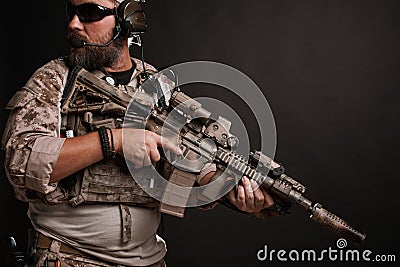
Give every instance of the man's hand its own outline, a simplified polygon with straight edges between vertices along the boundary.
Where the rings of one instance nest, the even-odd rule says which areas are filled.
[[[167,139],[163,138],[159,135],[153,132],[147,130],[139,129],[130,129],[126,128],[122,131],[121,129],[116,133],[113,131],[119,141],[116,147],[116,151],[130,161],[133,162],[136,168],[140,168],[144,166],[149,166],[152,162],[156,162],[160,160],[160,154],[157,147],[162,147],[169,150],[174,153],[178,155],[183,154],[179,147]]]
[[[235,188],[230,191],[227,195],[227,197],[232,204],[240,210],[245,212],[252,213],[257,213],[264,209],[268,208],[274,205],[274,201],[271,195],[267,191],[266,189],[261,186],[258,186],[256,182],[247,178],[248,177],[242,177],[242,185],[237,186],[237,192]],[[206,174],[201,176],[199,184],[202,185],[208,184],[216,173],[215,171],[209,171],[208,173],[206,169]],[[212,164],[207,168],[211,169]]]
[[[262,187],[258,186],[256,182],[247,178],[248,177],[242,177],[242,185],[237,186],[237,193],[236,189],[232,189],[227,195],[228,198],[232,204],[242,211],[250,213],[257,213],[266,208],[268,208],[274,205],[273,199],[269,193]]]

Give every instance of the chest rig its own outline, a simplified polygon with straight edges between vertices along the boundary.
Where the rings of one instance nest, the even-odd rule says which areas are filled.
[[[90,166],[60,181],[58,185],[58,190],[46,197],[47,202],[69,202],[73,207],[82,203],[119,203],[125,205],[129,205],[155,208],[159,206],[159,202],[147,194],[144,189],[137,184],[130,173],[123,157],[116,155],[116,158],[101,161]],[[73,96],[68,99],[68,104],[71,109],[68,113],[61,108],[61,135],[67,138],[71,138],[84,135],[97,130],[99,127],[104,126],[110,128],[121,128],[126,110],[114,103],[108,103],[104,96],[95,93],[89,90],[85,84],[79,81],[76,76],[79,69],[72,69],[69,73],[65,90],[69,90],[72,86],[75,92]],[[130,82],[127,86],[121,86],[115,87],[116,93],[122,92],[126,100],[127,96],[132,96],[137,88],[145,81],[144,71],[136,67]],[[100,78],[104,78],[104,72],[91,72]],[[68,95],[68,91],[64,92],[63,100]],[[128,209],[122,207],[121,210],[126,212]],[[149,186],[155,186],[149,182]],[[137,61],[135,66],[139,66]]]

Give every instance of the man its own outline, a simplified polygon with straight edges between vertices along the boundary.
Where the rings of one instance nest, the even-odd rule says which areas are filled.
[[[137,169],[161,160],[158,147],[163,147],[176,154],[181,154],[180,148],[152,132],[139,129],[124,129],[124,137],[130,146],[122,146],[122,128],[95,127],[82,115],[61,115],[60,104],[70,74],[74,66],[80,66],[102,78],[107,77],[112,79],[116,89],[129,93],[129,88],[137,88],[140,84],[145,70],[156,71],[153,67],[130,56],[128,40],[135,32],[124,10],[132,8],[141,14],[140,6],[133,0],[120,2],[112,0],[68,0],[67,4],[68,26],[67,38],[68,56],[63,59],[52,60],[36,71],[6,106],[12,111],[4,133],[2,144],[6,151],[5,167],[8,178],[14,189],[18,199],[29,202],[28,214],[35,232],[32,246],[35,266],[104,266],[165,266],[166,243],[156,234],[160,219],[159,204],[134,183],[125,165],[125,160],[132,161]],[[244,177],[236,192],[232,191],[227,196],[231,203],[243,212],[256,213],[274,204],[271,196]],[[111,114],[92,113],[93,121],[116,118]],[[121,183],[128,185],[129,197],[112,188]],[[99,191],[107,187],[107,197],[102,197]],[[99,183],[98,187],[88,189],[85,185]],[[211,171],[205,177],[207,181],[213,175]],[[88,195],[94,196],[89,202]]]

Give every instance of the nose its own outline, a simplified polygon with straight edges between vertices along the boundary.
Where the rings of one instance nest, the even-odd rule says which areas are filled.
[[[69,22],[69,26],[68,24],[69,29],[80,30],[84,29],[83,28],[83,25],[76,14],[75,14]]]

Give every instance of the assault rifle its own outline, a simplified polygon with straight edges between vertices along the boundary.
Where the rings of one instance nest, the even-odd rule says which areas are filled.
[[[354,228],[348,223],[336,215],[323,208],[321,204],[312,201],[304,196],[306,188],[302,184],[285,174],[284,167],[259,151],[250,152],[248,157],[238,154],[234,150],[238,143],[238,139],[230,133],[230,122],[221,116],[216,118],[197,101],[189,97],[178,88],[173,89],[168,106],[165,102],[165,98],[160,93],[160,83],[155,75],[150,75],[147,81],[140,86],[132,96],[117,89],[95,75],[81,68],[76,68],[71,73],[61,104],[61,113],[70,113],[83,114],[89,112],[98,112],[102,114],[112,114],[116,116],[124,116],[124,119],[118,118],[112,123],[112,127],[134,127],[143,128],[163,135],[165,130],[170,133],[176,133],[179,145],[183,152],[183,156],[169,160],[173,166],[170,174],[166,177],[169,181],[164,191],[160,211],[183,218],[186,203],[190,197],[190,190],[184,190],[191,187],[195,184],[197,176],[207,163],[212,163],[216,165],[219,176],[213,177],[210,186],[205,187],[201,195],[207,199],[224,199],[223,195],[235,186],[243,175],[270,191],[274,198],[275,203],[274,207],[265,211],[272,210],[281,214],[287,214],[292,207],[297,205],[309,212],[310,218],[342,237],[359,244],[365,240],[366,235]]]

